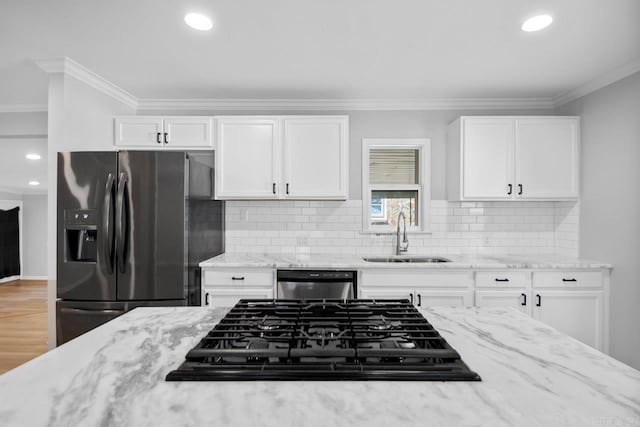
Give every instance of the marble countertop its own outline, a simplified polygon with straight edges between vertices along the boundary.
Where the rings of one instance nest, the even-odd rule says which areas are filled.
[[[513,255],[476,257],[449,255],[444,256],[452,262],[438,263],[403,263],[365,262],[361,256],[351,255],[286,255],[242,253],[225,253],[199,263],[199,267],[227,267],[236,268],[240,267],[257,268],[326,268],[333,269],[396,268],[405,269],[409,268],[430,269],[501,269],[520,268],[549,269],[594,268],[612,268],[611,264],[605,262],[555,255]],[[420,255],[407,255],[411,256],[422,256]]]
[[[390,382],[386,381],[320,382],[303,381],[291,382],[164,382],[166,374],[180,365],[186,354],[224,314],[226,310],[195,307],[138,308],[68,343],[0,376],[0,426],[58,426],[81,425],[121,426],[259,425],[270,426],[361,426],[396,425],[466,426],[640,426],[640,372],[609,357],[515,310],[499,308],[428,308],[421,311],[458,352],[467,364],[482,377],[482,382]]]

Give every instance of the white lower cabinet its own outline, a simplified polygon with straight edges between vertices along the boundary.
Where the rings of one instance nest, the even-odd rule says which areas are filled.
[[[209,287],[203,289],[202,305],[212,307],[232,307],[241,299],[274,299],[274,292],[273,288],[245,288],[241,287],[233,288],[223,288]]]
[[[360,290],[361,298],[368,299],[408,299],[415,305],[419,307],[434,306],[473,306],[473,290],[456,290],[452,289],[442,290],[426,289],[400,288],[386,289],[364,288]]]
[[[533,317],[597,349],[604,350],[604,319],[603,315],[604,303],[604,293],[600,290],[560,290],[534,289]]]
[[[481,307],[508,307],[515,308],[526,314],[531,315],[531,295],[528,289],[524,288],[520,289],[480,290],[476,290],[475,295],[475,305]]]
[[[227,268],[212,269],[206,267],[203,271],[203,280],[201,304],[204,306],[215,307],[232,307],[241,299],[271,299],[275,298],[274,285],[275,272],[271,269],[263,269],[249,268],[245,269]]]

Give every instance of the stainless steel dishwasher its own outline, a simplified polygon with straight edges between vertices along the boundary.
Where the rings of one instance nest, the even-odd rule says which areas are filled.
[[[356,283],[357,281],[357,271],[316,270],[277,270],[277,299],[351,299],[356,297],[357,293]]]

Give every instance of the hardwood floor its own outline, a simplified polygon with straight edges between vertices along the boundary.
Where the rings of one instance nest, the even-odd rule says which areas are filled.
[[[17,281],[0,284],[0,374],[16,367],[47,351],[47,281],[21,281]]]

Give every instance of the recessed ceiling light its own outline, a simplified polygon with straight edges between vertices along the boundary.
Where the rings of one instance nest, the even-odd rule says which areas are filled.
[[[204,15],[197,13],[190,13],[185,16],[184,20],[188,26],[197,30],[206,31],[212,29],[213,25],[211,19]]]
[[[29,185],[33,186],[37,186],[40,185],[40,182],[38,181],[29,181]]]
[[[34,153],[30,153],[26,155],[26,158],[30,160],[37,160],[41,159],[41,156],[38,154]]]
[[[526,32],[532,32],[540,30],[547,27],[552,23],[553,19],[550,15],[543,14],[545,15],[539,15],[532,17],[528,19],[522,24],[521,29]]]

